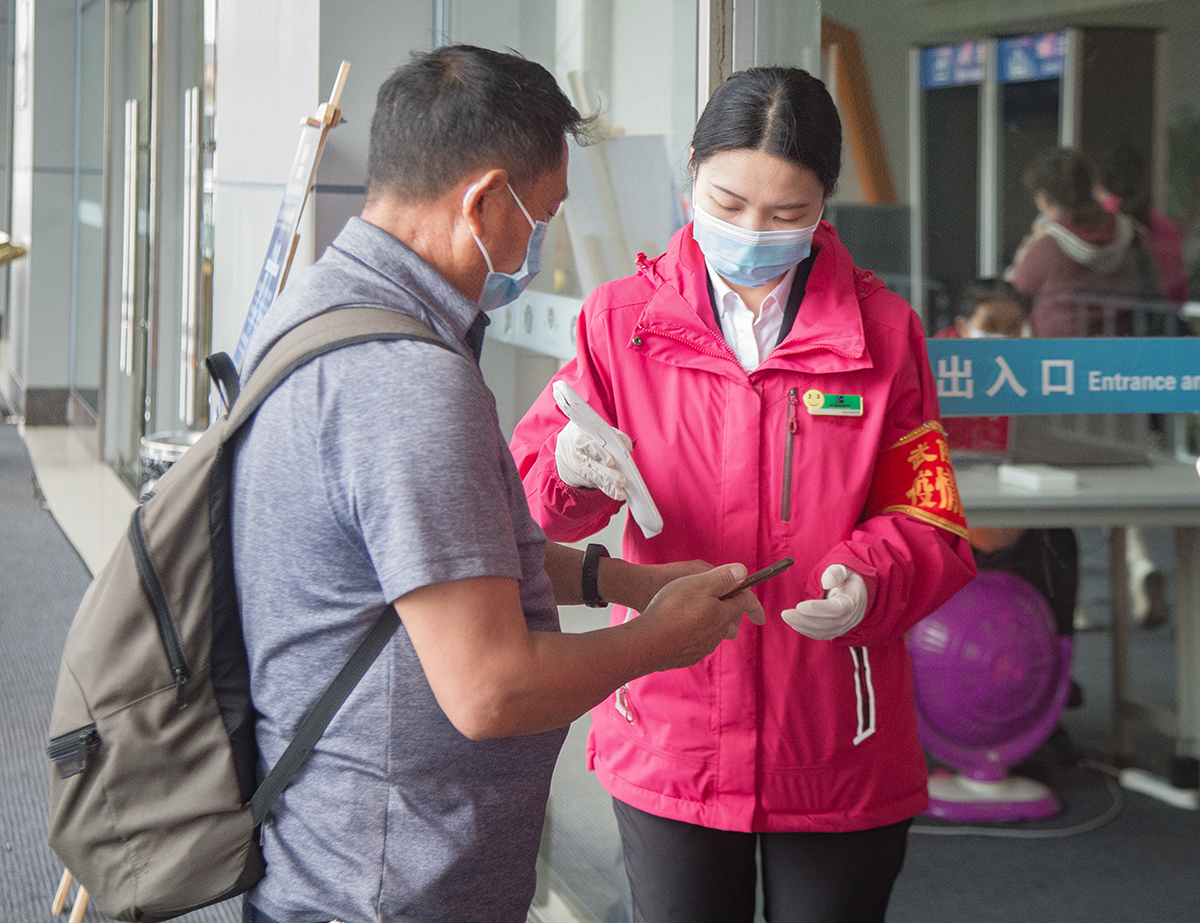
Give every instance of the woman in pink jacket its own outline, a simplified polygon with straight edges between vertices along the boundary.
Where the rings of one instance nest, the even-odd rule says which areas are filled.
[[[962,587],[975,573],[919,322],[909,306],[853,261],[821,214],[840,168],[841,124],[825,85],[799,69],[759,68],[735,73],[714,93],[695,130],[691,162],[695,215],[658,259],[639,257],[637,274],[602,286],[588,298],[578,323],[578,356],[557,375],[632,442],[633,456],[663,518],[662,532],[648,540],[630,519],[624,533],[624,557],[634,561],[737,560],[761,567],[791,555],[795,566],[757,588],[768,624],[743,623],[739,635],[693,668],[636,679],[594,710],[588,761],[614,799],[637,921],[751,921],[755,905],[756,851],[761,849],[767,920],[881,920],[903,859],[909,820],[927,806],[926,767],[918,739],[904,632]],[[516,429],[512,446],[534,516],[554,540],[577,541],[595,533],[620,509],[626,484],[607,453],[560,413],[548,386]],[[614,624],[637,615],[616,607]]]

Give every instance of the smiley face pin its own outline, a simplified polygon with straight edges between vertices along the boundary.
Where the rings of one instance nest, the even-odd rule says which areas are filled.
[[[861,395],[845,394],[826,394],[816,389],[809,389],[802,395],[802,400],[807,410],[810,415],[853,416],[862,416],[863,410],[863,400]]]

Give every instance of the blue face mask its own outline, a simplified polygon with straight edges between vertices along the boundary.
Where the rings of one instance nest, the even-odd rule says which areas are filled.
[[[718,275],[734,285],[758,288],[781,276],[809,255],[814,234],[820,219],[810,227],[783,231],[757,231],[747,230],[717,218],[694,204],[693,236],[707,261]]]
[[[484,257],[488,270],[477,304],[485,311],[492,311],[515,300],[524,290],[540,269],[542,247],[549,225],[544,221],[534,221],[516,193],[508,186],[510,192],[533,229],[528,242],[526,257],[521,267],[514,273],[495,272],[490,256],[478,236],[472,235]]]

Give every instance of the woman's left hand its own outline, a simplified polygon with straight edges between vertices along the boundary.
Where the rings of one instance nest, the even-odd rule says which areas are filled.
[[[829,565],[822,576],[822,586],[827,591],[823,599],[801,601],[796,607],[782,612],[782,619],[799,633],[816,640],[828,640],[842,635],[854,628],[864,617],[869,600],[866,583],[860,575],[841,564]]]

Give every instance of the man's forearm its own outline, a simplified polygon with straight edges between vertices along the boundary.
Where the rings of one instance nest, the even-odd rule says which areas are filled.
[[[410,592],[394,602],[436,698],[449,719],[463,734],[474,739],[532,733],[563,725],[588,710],[629,679],[648,672],[690,665],[710,653],[723,638],[735,636],[743,611],[762,624],[761,608],[750,592],[727,600],[721,599],[745,573],[743,566],[721,568],[671,583],[645,611],[644,617],[626,623],[581,634],[528,631],[515,578],[481,577],[430,585]]]
[[[582,565],[584,554],[583,550],[553,542],[547,542],[545,554],[544,567],[551,580],[556,602],[560,605],[578,605],[582,603],[582,589],[581,585]]]
[[[623,605],[641,612],[664,585],[677,577],[702,571],[707,568],[698,561],[669,565],[644,565],[631,563],[618,558],[604,557],[599,560],[597,585],[601,598],[607,602]],[[546,548],[545,568],[551,580],[558,605],[579,605],[583,603],[581,582],[584,552],[580,549],[548,541]]]

